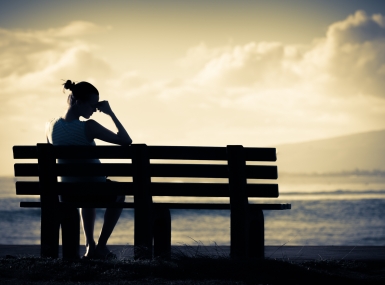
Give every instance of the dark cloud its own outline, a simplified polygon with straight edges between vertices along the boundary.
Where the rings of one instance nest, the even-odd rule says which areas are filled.
[[[353,15],[349,16],[348,18],[343,21],[331,25],[328,31],[328,37],[332,37],[340,44],[354,44],[368,42],[372,42],[378,40],[383,40],[385,37],[385,23],[382,15],[377,15],[369,16],[363,11],[358,11]]]

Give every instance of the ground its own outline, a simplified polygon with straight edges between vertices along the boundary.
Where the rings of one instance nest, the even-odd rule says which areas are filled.
[[[385,284],[385,261],[356,261],[352,260],[344,261],[323,260],[300,262],[294,262],[271,259],[264,259],[232,260],[228,258],[222,258],[206,256],[177,256],[167,260],[154,260],[150,261],[126,259],[110,260],[71,260],[40,258],[29,256],[7,256],[0,259],[0,284],[80,284],[130,284],[284,284],[324,284],[332,282],[342,284]]]

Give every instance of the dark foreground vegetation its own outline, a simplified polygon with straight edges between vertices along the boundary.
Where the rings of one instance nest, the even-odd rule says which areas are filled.
[[[134,284],[325,284],[332,282],[336,284],[385,284],[385,261],[327,261],[295,262],[269,259],[263,260],[233,260],[223,257],[197,256],[192,257],[180,255],[167,261],[161,260],[144,261],[140,260],[67,260],[30,257],[26,256],[22,257],[7,256],[0,259],[0,284]]]

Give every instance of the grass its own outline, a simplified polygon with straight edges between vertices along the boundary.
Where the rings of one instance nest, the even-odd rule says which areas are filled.
[[[173,253],[171,260],[153,260],[149,261],[128,259],[106,260],[77,260],[73,261],[60,259],[39,258],[31,256],[8,256],[0,259],[0,284],[7,284],[141,284],[325,284],[329,282],[345,284],[385,284],[385,261],[365,261],[319,260],[308,262],[294,263],[286,259],[279,260],[265,259],[232,260],[219,251],[215,254],[204,252],[204,249],[198,250],[194,246]]]

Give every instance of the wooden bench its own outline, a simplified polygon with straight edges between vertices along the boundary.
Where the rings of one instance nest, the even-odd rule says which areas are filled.
[[[134,196],[134,203],[115,203],[113,207],[133,208],[135,212],[134,221],[134,258],[152,258],[152,254],[169,258],[171,249],[171,221],[169,209],[191,209],[230,210],[230,254],[231,258],[264,257],[264,223],[263,210],[283,210],[292,208],[290,204],[256,204],[247,202],[249,197],[268,198],[275,198],[279,196],[277,184],[248,183],[247,179],[277,179],[277,167],[272,165],[247,165],[246,161],[276,161],[276,148],[251,148],[234,145],[223,147],[147,146],[143,144],[135,144],[126,147],[120,146],[54,146],[50,144],[38,144],[34,146],[13,146],[14,159],[37,159],[37,163],[15,163],[14,168],[16,177],[38,177],[38,181],[16,181],[16,195],[40,195],[40,202],[21,202],[19,207],[41,207],[41,256],[57,258],[59,249],[59,228],[62,228],[62,242],[63,258],[75,258],[79,257],[80,222],[78,208],[94,207],[105,208],[107,204],[77,203],[59,203],[58,198],[59,194],[84,195],[98,195],[109,194]],[[71,183],[57,182],[57,176],[101,176],[132,177],[132,182],[107,183]],[[231,203],[152,203],[152,196],[189,197],[228,197]],[[227,178],[229,183],[211,183],[207,180],[203,183],[152,182],[151,178]],[[77,163],[59,164],[55,162],[57,158],[68,159],[123,159],[123,162],[94,164]],[[222,164],[207,164],[207,161],[222,161]],[[149,160],[161,160],[161,164]],[[205,165],[196,161],[206,161]]]

